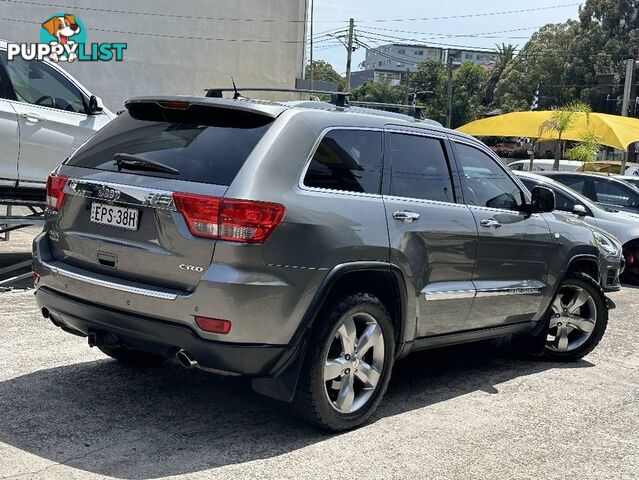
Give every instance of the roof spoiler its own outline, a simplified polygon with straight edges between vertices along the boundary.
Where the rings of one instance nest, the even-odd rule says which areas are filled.
[[[224,92],[233,92],[235,99],[243,97],[240,92],[273,92],[296,93],[303,93],[319,95],[327,95],[331,98],[330,103],[340,107],[345,107],[349,106],[349,100],[350,92],[343,92],[327,91],[307,89],[266,88],[253,87],[243,88],[213,88],[205,90],[205,97],[222,98]]]
[[[419,120],[423,119],[422,112],[423,114],[423,108],[419,106],[415,105],[398,104],[375,102],[355,101],[351,101],[349,105],[370,108],[377,108],[382,110],[392,108],[392,109],[407,110],[409,115]]]

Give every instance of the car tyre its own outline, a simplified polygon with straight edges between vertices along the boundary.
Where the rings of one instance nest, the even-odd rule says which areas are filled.
[[[357,293],[342,298],[330,308],[323,309],[316,321],[307,348],[296,391],[292,404],[295,412],[305,420],[328,431],[337,432],[355,428],[363,424],[377,408],[387,388],[394,362],[395,350],[394,330],[389,314],[378,298],[366,293]]]
[[[102,346],[98,346],[98,349],[108,356],[124,364],[136,366],[149,366],[161,364],[167,359],[162,356],[129,348],[125,346],[114,347]]]
[[[575,361],[589,354],[598,345],[606,330],[608,319],[608,307],[604,293],[599,284],[591,277],[584,273],[576,273],[564,280],[559,287],[558,292],[549,309],[550,321],[549,321],[543,357],[548,360],[564,362]]]

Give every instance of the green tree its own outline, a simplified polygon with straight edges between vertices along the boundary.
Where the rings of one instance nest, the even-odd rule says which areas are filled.
[[[579,115],[583,113],[588,117],[591,110],[589,105],[579,102],[574,102],[554,111],[551,118],[540,125],[538,137],[543,138],[546,133],[556,133],[558,139],[555,150],[553,170],[558,170],[560,159],[562,158],[565,146],[565,142],[562,138],[564,132],[571,128]]]
[[[484,105],[488,107],[494,103],[494,95],[497,84],[507,66],[511,63],[514,57],[517,46],[515,45],[502,43],[501,45],[496,45],[496,62],[492,71],[486,83],[483,100]]]
[[[314,80],[336,83],[338,84],[340,91],[345,87],[345,78],[339,75],[339,73],[333,68],[331,64],[323,60],[313,60],[313,76]],[[306,78],[310,79],[311,70],[310,65],[306,65]]]
[[[423,92],[416,95],[416,103],[422,106],[427,117],[440,122],[446,115],[446,98],[447,74],[446,69],[440,60],[429,59],[420,63],[416,72],[411,75],[411,92]]]
[[[360,101],[386,103],[403,104],[405,99],[406,91],[406,86],[394,85],[389,82],[391,81],[379,82],[367,81],[361,86],[352,90],[351,95],[351,100]]]
[[[482,94],[483,88],[489,76],[488,71],[482,66],[469,62],[464,62],[461,66],[454,70],[453,75],[452,102],[452,110],[451,127],[455,128],[478,118],[484,113],[485,109],[482,103]]]
[[[575,101],[592,103],[598,94],[596,73],[591,59],[598,51],[596,36],[590,31],[583,29],[579,22],[571,20],[564,23],[546,25],[535,32],[520,52],[504,70],[495,88],[495,103],[505,111],[525,110],[530,107],[535,90],[540,86],[539,110],[551,109]]]

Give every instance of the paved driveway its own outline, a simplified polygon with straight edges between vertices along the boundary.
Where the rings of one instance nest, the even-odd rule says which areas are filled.
[[[619,307],[612,314],[608,332],[599,348],[580,363],[561,365],[513,359],[504,347],[493,343],[416,354],[398,365],[387,395],[372,423],[347,434],[329,435],[316,431],[290,415],[285,405],[253,394],[245,380],[216,378],[200,372],[185,370],[174,362],[158,368],[136,369],[123,367],[86,345],[86,340],[63,333],[39,315],[30,291],[0,294],[0,478],[99,478],[146,479],[170,476],[186,478],[478,478],[635,479],[639,477],[639,290],[626,288],[613,296]]]

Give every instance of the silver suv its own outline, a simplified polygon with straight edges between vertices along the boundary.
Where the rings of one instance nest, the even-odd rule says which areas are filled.
[[[559,361],[580,359],[595,347],[605,331],[609,306],[603,292],[619,289],[620,246],[615,240],[553,214],[554,195],[548,188],[536,187],[529,193],[492,152],[476,139],[412,118],[323,103],[281,104],[251,100],[186,97],[147,97],[127,101],[127,111],[97,133],[53,173],[48,181],[46,230],[34,241],[35,296],[44,316],[64,330],[85,337],[109,356],[124,362],[148,365],[174,356],[185,366],[225,375],[248,375],[256,392],[290,402],[308,420],[334,432],[359,426],[373,413],[386,389],[395,360],[421,349],[514,334],[516,348]]]

